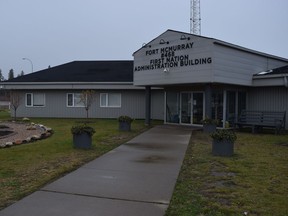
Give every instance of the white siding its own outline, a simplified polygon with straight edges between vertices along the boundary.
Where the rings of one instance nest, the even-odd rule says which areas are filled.
[[[159,90],[157,91],[153,91],[151,97],[151,118],[154,119],[160,120],[164,120],[164,92],[163,90]]]
[[[288,115],[287,117],[288,111],[288,88],[280,87],[266,87],[264,88],[251,88],[248,93],[247,102],[247,110],[251,110],[272,111],[286,111],[286,129],[288,129]]]
[[[252,76],[257,73],[282,66],[287,65],[287,62],[270,58],[255,54],[232,48],[220,45],[215,44],[213,51],[214,60],[213,64],[214,82],[241,85],[252,86]]]
[[[163,86],[173,84],[179,85],[184,84],[211,83],[216,83],[237,85],[252,86],[252,78],[253,74],[283,66],[288,64],[288,60],[251,50],[214,39],[168,30],[164,33],[147,44],[147,46],[142,48],[134,53],[134,85],[145,86]],[[166,74],[163,68],[157,69],[137,70],[140,66],[150,65],[151,60],[161,58],[161,54],[159,50],[166,47],[167,48],[186,43],[193,43],[192,48],[175,51],[175,56],[188,55],[191,60],[206,58],[211,58],[212,62],[208,64],[201,64],[185,66],[170,67],[168,72]],[[191,40],[180,40],[183,35]],[[160,44],[161,39],[170,44]],[[150,56],[149,52],[156,52]],[[168,59],[164,58],[164,62]]]
[[[66,90],[41,90],[37,91],[33,90],[28,90],[26,91],[21,91],[22,99],[21,104],[17,110],[17,117],[42,117],[65,118],[86,118],[86,110],[82,107],[67,107],[67,93],[79,93],[82,91],[74,90],[76,91]],[[127,115],[133,118],[138,119],[145,119],[145,90],[97,90],[96,93],[96,98],[89,111],[89,117],[94,118],[117,118],[121,115]],[[152,90],[152,118],[159,119],[163,119],[163,106],[164,100],[163,91],[156,90],[154,96],[154,90]],[[121,107],[119,108],[100,107],[100,93],[121,93]],[[25,107],[25,94],[29,92],[30,93],[45,93],[45,107]],[[13,111],[10,115],[14,115]],[[161,110],[158,109],[161,107]]]
[[[201,58],[208,58],[212,57],[211,52],[212,44],[210,40],[205,40],[196,36],[190,35],[188,33],[187,37],[190,37],[190,40],[181,40],[181,34],[174,32],[168,31],[155,39],[149,43],[151,47],[143,48],[138,51],[134,54],[134,69],[140,66],[150,65],[150,60],[162,58],[160,52],[161,48],[193,43],[192,48],[187,49],[183,50],[179,50],[175,51],[175,56],[182,56],[189,55],[189,59],[193,60]],[[212,63],[201,64],[190,66],[185,66],[171,67],[169,68],[169,72],[164,73],[163,68],[150,70],[134,71],[134,85],[151,85],[174,84],[197,83],[206,82],[211,80],[211,70],[213,62],[212,58]],[[158,54],[150,55],[146,55],[146,52],[152,51],[158,49]],[[159,44],[161,38],[170,44]],[[166,58],[163,59],[166,61]]]

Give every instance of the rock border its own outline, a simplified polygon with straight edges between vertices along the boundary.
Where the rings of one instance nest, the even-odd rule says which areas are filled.
[[[12,142],[0,143],[0,149],[9,147],[16,146],[23,144],[25,144],[48,138],[49,137],[53,134],[53,132],[52,128],[47,127],[41,124],[32,124],[28,126],[30,127],[34,127],[39,129],[43,132],[39,135],[33,135],[28,137],[24,139],[19,139]],[[27,130],[29,130],[28,127]]]

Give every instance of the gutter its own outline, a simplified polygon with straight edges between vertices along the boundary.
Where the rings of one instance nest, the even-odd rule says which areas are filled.
[[[1,82],[0,85],[133,85],[133,82]]]

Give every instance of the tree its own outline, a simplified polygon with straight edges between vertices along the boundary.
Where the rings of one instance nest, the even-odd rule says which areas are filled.
[[[82,91],[82,92],[80,96],[81,101],[84,105],[84,107],[86,111],[86,116],[88,120],[88,116],[89,110],[95,99],[96,98],[95,91],[91,90],[86,90]]]
[[[0,68],[0,81],[4,81],[5,79],[2,73],[2,70]]]
[[[14,77],[14,70],[12,69],[10,69],[8,75],[8,80],[15,78]]]
[[[23,69],[20,74],[19,73],[17,77],[24,76],[25,75]]]
[[[11,90],[10,93],[10,102],[12,109],[13,107],[14,113],[14,119],[16,122],[16,112],[21,103],[22,97],[21,98],[21,93],[13,90]]]

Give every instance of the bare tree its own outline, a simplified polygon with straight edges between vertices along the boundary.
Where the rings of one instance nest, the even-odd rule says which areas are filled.
[[[94,101],[96,97],[95,91],[91,90],[85,90],[83,91],[82,92],[80,96],[81,100],[81,101],[84,105],[84,107],[86,111],[86,116],[88,120],[88,116],[89,110]]]
[[[12,109],[13,107],[14,113],[14,119],[16,122],[16,112],[21,103],[22,97],[21,98],[21,93],[16,91],[11,90],[10,93],[10,102]]]

